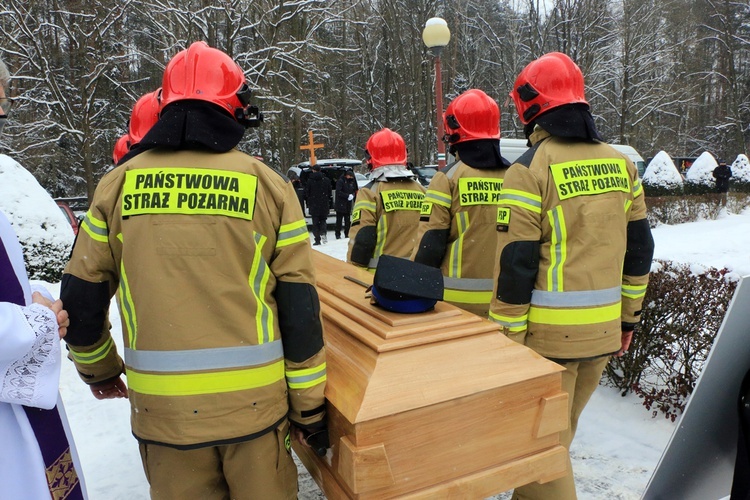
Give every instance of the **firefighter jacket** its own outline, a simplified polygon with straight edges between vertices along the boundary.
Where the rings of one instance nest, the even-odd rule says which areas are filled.
[[[307,228],[292,183],[254,158],[236,150],[223,153],[203,151],[173,151],[149,149],[109,172],[99,183],[63,277],[62,294],[72,322],[68,332],[69,355],[84,381],[91,384],[116,378],[124,370],[127,377],[134,435],[142,442],[163,444],[183,449],[248,440],[270,431],[287,417],[299,427],[313,429],[323,424],[326,369],[320,314]],[[110,297],[116,292],[121,315],[124,346],[124,366],[111,337],[106,318]]]
[[[440,268],[444,277],[444,300],[483,317],[487,317],[493,289],[494,246],[497,235],[497,211],[505,170],[504,166],[489,168],[473,168],[459,161],[445,170],[437,172],[431,181],[422,204],[420,228],[413,259],[418,262]]]
[[[496,291],[491,304],[490,318],[500,324],[507,335],[548,358],[563,360],[580,360],[616,353],[621,347],[622,330],[631,330],[639,319],[653,253],[653,241],[647,220],[643,190],[636,168],[630,160],[606,144],[596,141],[589,142],[552,136],[538,127],[530,137],[532,147],[506,171],[498,216],[498,245],[496,261]]]
[[[364,267],[374,272],[380,255],[388,255],[409,259],[415,246],[422,202],[425,191],[424,187],[411,177],[391,177],[381,176],[358,191],[353,208],[347,262]]]

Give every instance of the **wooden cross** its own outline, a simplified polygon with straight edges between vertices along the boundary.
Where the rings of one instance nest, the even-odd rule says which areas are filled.
[[[310,150],[310,166],[317,164],[317,159],[315,153],[315,149],[323,148],[325,144],[318,144],[314,143],[313,134],[312,130],[308,130],[308,145],[300,146],[300,150]]]

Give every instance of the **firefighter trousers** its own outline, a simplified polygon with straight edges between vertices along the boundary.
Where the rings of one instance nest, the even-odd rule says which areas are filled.
[[[560,442],[568,451],[576,432],[580,415],[599,384],[600,379],[610,357],[606,356],[589,361],[571,362],[563,364],[566,370],[562,374],[562,390],[569,393],[568,407],[569,425],[567,430],[560,433]],[[566,476],[543,484],[536,482],[515,489],[511,500],[573,500],[577,498],[572,468],[568,453],[568,470]]]
[[[169,500],[191,498],[206,500],[297,499],[297,472],[289,447],[289,423],[285,422],[276,429],[252,440],[229,445],[213,446],[190,450],[180,450],[170,447],[143,443],[139,445],[144,470],[150,485],[151,498],[155,500]]]

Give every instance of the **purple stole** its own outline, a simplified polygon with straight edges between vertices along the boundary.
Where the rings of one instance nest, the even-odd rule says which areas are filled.
[[[46,469],[46,476],[52,500],[83,500],[82,489],[75,469],[67,436],[59,413],[56,407],[51,410],[23,406],[40,448]],[[12,265],[4,243],[0,238],[0,301],[14,303],[20,306],[25,306],[24,292],[20,280],[28,278],[17,276]]]

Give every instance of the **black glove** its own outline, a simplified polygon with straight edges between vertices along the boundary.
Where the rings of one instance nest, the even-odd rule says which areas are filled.
[[[301,429],[307,443],[315,453],[318,456],[323,457],[327,454],[327,450],[330,446],[328,428],[324,428],[319,430],[311,431],[305,429]]]

